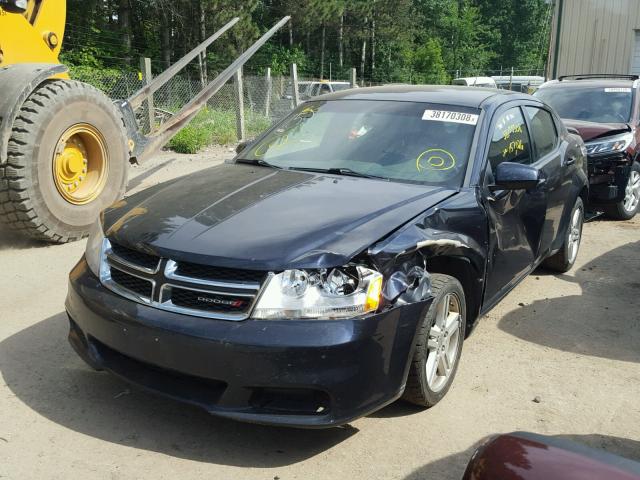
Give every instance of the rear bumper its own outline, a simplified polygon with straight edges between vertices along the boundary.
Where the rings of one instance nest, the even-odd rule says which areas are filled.
[[[343,424],[376,410],[398,398],[404,389],[417,327],[432,300],[397,308],[365,318],[327,321],[305,320],[266,321],[262,320],[229,321],[205,319],[158,310],[127,300],[105,289],[82,260],[72,271],[66,305],[71,324],[69,341],[80,356],[94,368],[107,370],[148,390],[201,407],[213,414],[239,420],[267,424],[312,427],[327,427]]]

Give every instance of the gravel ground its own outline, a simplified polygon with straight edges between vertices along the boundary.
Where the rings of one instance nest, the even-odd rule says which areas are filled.
[[[63,309],[67,273],[83,252],[85,242],[45,247],[0,231],[0,300],[0,478],[167,479],[171,478],[256,479],[458,479],[477,442],[494,433],[523,430],[564,437],[640,460],[640,219],[628,222],[595,221],[585,225],[583,245],[575,268],[565,276],[536,271],[486,316],[466,342],[458,375],[446,399],[427,412],[399,402],[343,428],[315,431],[274,428],[243,424],[211,417],[201,411],[138,391],[109,375],[90,370],[66,344],[67,322]],[[132,168],[132,192],[218,162],[233,155],[227,148],[217,147],[194,157],[164,153],[143,167]]]

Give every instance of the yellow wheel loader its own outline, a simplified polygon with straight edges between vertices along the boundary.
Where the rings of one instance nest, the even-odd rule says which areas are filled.
[[[85,237],[101,210],[123,197],[126,188],[129,165],[149,158],[189,122],[206,103],[290,17],[285,17],[250,47],[171,118],[147,135],[140,134],[134,112],[151,95],[237,22],[235,18],[128,99],[113,101],[91,85],[69,79],[67,70],[58,60],[64,34],[67,0],[0,0],[0,227],[17,230],[30,237],[51,242],[63,243]]]

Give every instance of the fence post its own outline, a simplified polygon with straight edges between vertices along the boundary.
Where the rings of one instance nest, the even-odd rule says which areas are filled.
[[[266,73],[266,86],[267,90],[265,98],[265,115],[268,119],[270,115],[270,108],[272,89],[272,83],[271,68],[267,66]]]
[[[242,66],[235,71],[234,82],[236,102],[236,128],[238,141],[242,141],[245,137],[244,101],[242,73]]]
[[[146,57],[140,57],[140,67],[142,74],[142,79],[144,84],[147,85],[151,82],[152,78],[151,65],[151,59]],[[153,94],[150,94],[146,102],[146,106],[148,115],[149,127],[149,132],[153,131],[155,122]]]
[[[294,62],[291,65],[291,74],[292,92],[293,106],[294,108],[298,106],[299,102],[298,80],[297,71],[297,66]]]
[[[351,73],[350,84],[351,88],[355,88],[357,85],[357,73],[356,68],[351,68]]]

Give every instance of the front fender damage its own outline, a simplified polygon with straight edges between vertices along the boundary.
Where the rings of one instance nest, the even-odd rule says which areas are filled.
[[[429,269],[429,265],[437,257],[455,257],[470,264],[475,273],[472,277],[481,283],[484,276],[484,261],[487,249],[466,233],[451,231],[449,223],[451,218],[446,210],[434,209],[421,216],[378,242],[368,249],[367,254],[372,264],[384,275],[387,280],[383,289],[383,298],[388,306],[394,306],[417,302],[425,299],[432,295]],[[476,285],[481,292],[482,285]]]
[[[421,301],[429,298],[431,291],[430,277],[424,266],[424,261],[421,266],[415,263],[417,262],[407,261],[400,264],[398,269],[391,274],[385,283],[382,293],[384,299],[388,304],[396,306],[404,305]]]

